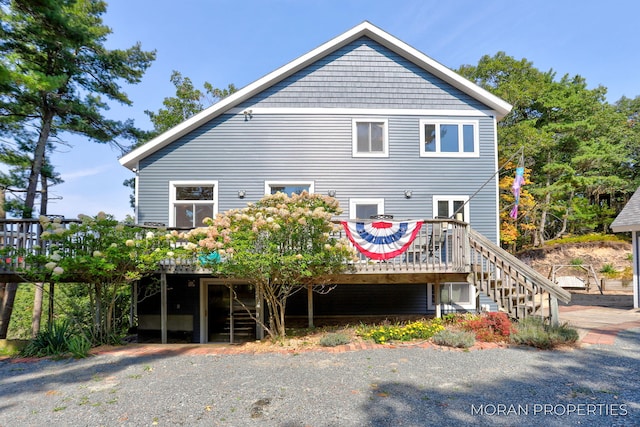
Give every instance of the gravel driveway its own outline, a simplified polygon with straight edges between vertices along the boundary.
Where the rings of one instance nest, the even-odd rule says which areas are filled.
[[[488,349],[469,352],[434,348],[402,347],[333,353],[323,351],[294,354],[178,355],[143,355],[105,354],[78,361],[0,362],[0,426],[172,426],[176,425],[217,426],[406,426],[445,425],[537,425],[544,426],[589,425],[640,425],[640,329],[620,332],[614,345],[596,345],[574,350],[542,351],[528,348]]]

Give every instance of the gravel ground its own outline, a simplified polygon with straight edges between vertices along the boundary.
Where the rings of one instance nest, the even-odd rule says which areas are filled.
[[[178,426],[409,426],[442,425],[625,426],[640,425],[640,330],[620,332],[614,345],[592,346],[574,350],[542,351],[526,348],[490,349],[467,352],[434,348],[403,347],[334,353],[322,351],[293,354],[272,353],[225,355],[132,356],[105,354],[82,360],[18,363],[0,362],[0,426]]]

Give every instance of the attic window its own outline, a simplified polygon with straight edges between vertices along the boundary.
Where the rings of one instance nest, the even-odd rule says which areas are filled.
[[[388,157],[388,123],[386,119],[354,119],[352,124],[353,130],[353,157]]]

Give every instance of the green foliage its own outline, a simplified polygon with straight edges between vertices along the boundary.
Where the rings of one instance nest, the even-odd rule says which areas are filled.
[[[27,267],[22,274],[37,282],[82,282],[81,286],[69,284],[64,287],[74,289],[74,298],[67,300],[65,315],[74,321],[85,325],[92,344],[111,343],[117,342],[127,326],[126,319],[131,298],[131,283],[154,273],[161,261],[177,257],[193,257],[191,250],[177,246],[177,241],[184,237],[176,232],[169,233],[164,230],[150,230],[121,224],[109,215],[100,213],[94,217],[80,215],[81,222],[71,224],[65,228],[59,220],[51,221],[45,217],[40,218],[43,231],[41,236],[45,249],[38,254],[25,256]]]
[[[594,233],[579,235],[571,235],[557,239],[546,241],[545,245],[549,246],[553,245],[557,245],[577,243],[600,242],[608,241],[613,242],[620,242],[625,240],[618,235]]]
[[[617,276],[618,272],[612,264],[604,264],[601,268],[599,272],[606,276],[607,277],[612,278]]]
[[[22,216],[31,219],[37,192],[37,186],[47,162],[47,156],[62,133],[71,132],[101,143],[115,143],[115,138],[133,138],[138,133],[131,122],[120,122],[108,119],[102,115],[110,107],[101,96],[124,105],[132,103],[121,89],[120,84],[134,84],[139,82],[147,68],[155,58],[155,52],[144,52],[138,44],[125,50],[119,49],[109,50],[104,46],[111,31],[102,21],[102,16],[106,11],[106,3],[98,0],[70,1],[52,1],[22,0],[10,2],[0,9],[0,67],[7,75],[9,84],[0,94],[0,103],[3,111],[2,118],[11,138],[25,141],[23,153],[31,155],[27,187]]]
[[[504,162],[524,148],[524,165],[529,175],[523,190],[527,192],[522,211],[516,222],[507,216],[513,202],[508,176],[504,176],[500,181],[502,212],[502,242],[513,246],[533,243],[537,246],[566,233],[581,234],[596,231],[608,232],[608,226],[640,182],[640,176],[636,158],[640,158],[640,128],[637,124],[640,110],[640,97],[633,99],[623,98],[614,105],[607,104],[605,96],[607,89],[600,87],[590,89],[583,77],[565,75],[558,78],[552,70],[542,72],[525,59],[518,60],[501,52],[493,56],[483,56],[476,66],[463,65],[458,72],[513,105],[512,111],[500,122],[498,127],[499,157]]]
[[[26,346],[22,353],[28,357],[62,356],[68,352],[68,345],[67,341],[71,335],[70,325],[67,321],[55,322],[45,330],[38,333],[34,339]]]
[[[573,258],[575,259],[571,259],[570,264],[573,266],[581,266],[585,263],[584,262],[581,258]]]
[[[529,317],[519,321],[515,327],[515,331],[511,336],[512,343],[527,345],[542,349],[552,349],[562,345],[574,344],[579,338],[577,331],[566,324],[556,326],[552,326],[546,323],[543,319],[536,317]]]
[[[287,299],[290,295],[306,286],[318,286],[328,283],[330,275],[344,271],[356,255],[347,241],[332,238],[331,233],[336,227],[331,221],[333,216],[342,213],[337,200],[320,194],[310,194],[305,191],[291,196],[281,193],[266,196],[259,201],[244,208],[231,210],[206,221],[207,227],[194,230],[188,234],[190,241],[197,245],[202,262],[222,276],[246,280],[255,287],[256,292],[264,297],[270,315],[268,321],[262,324],[271,338],[284,337],[286,332],[284,316]]]
[[[435,344],[457,348],[470,348],[475,344],[476,336],[475,332],[468,331],[449,329],[438,331],[433,337],[433,341]]]
[[[349,336],[343,333],[335,332],[337,333],[328,333],[321,337],[319,344],[324,347],[334,347],[340,345],[349,344],[350,340]]]
[[[356,332],[365,339],[370,339],[377,343],[384,344],[393,341],[407,341],[415,339],[428,339],[438,332],[444,330],[442,319],[435,319],[413,322],[402,325],[401,324],[391,325],[368,326],[362,325]]]
[[[204,83],[205,92],[195,88],[190,78],[182,76],[180,72],[173,70],[170,79],[176,90],[174,97],[168,97],[164,98],[163,103],[164,107],[155,112],[147,110],[145,112],[148,116],[154,127],[151,136],[156,136],[179,124],[213,104],[219,100],[233,94],[237,90],[233,84],[229,84],[226,89],[215,88],[208,82]]]

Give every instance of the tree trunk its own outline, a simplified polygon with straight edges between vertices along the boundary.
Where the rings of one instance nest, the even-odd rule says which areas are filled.
[[[49,300],[48,321],[48,326],[52,328],[54,316],[54,300],[55,284],[52,280],[49,284]]]
[[[47,142],[50,135],[51,127],[54,115],[52,111],[48,110],[44,114],[42,120],[42,124],[39,135],[37,144],[34,151],[34,155],[29,177],[24,209],[22,217],[25,218],[32,218],[33,214],[33,210],[37,193],[38,182],[41,175],[46,153]]]
[[[36,283],[35,285],[34,300],[32,316],[32,337],[35,338],[40,330],[41,323],[44,283]],[[47,183],[47,179],[45,175],[41,173],[40,175],[41,181],[41,187],[42,191],[41,195],[40,212],[41,215],[47,215],[47,189],[48,191]]]
[[[42,312],[43,292],[44,283],[35,283],[34,302],[32,317],[32,323],[31,327],[32,331],[31,332],[32,338],[36,337],[40,330]]]
[[[7,283],[5,289],[4,295],[0,309],[0,339],[6,339],[9,325],[11,318],[13,307],[18,285],[17,283]]]

